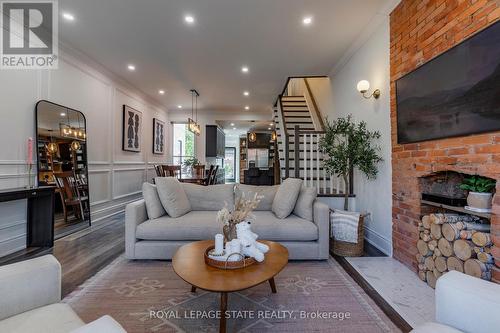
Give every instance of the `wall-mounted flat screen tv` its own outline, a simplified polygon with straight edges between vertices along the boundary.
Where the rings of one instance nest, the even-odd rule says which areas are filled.
[[[500,21],[480,32],[406,75],[396,81],[397,119],[398,143],[408,143],[450,137],[455,137],[500,130]]]

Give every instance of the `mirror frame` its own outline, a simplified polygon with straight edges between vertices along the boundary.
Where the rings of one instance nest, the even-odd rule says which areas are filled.
[[[63,108],[69,111],[79,112],[83,118],[84,126],[87,132],[87,123],[85,115],[83,112],[66,106],[43,99],[38,101],[35,105],[35,120],[36,150],[36,163],[37,167],[36,174],[36,183],[39,187],[39,180],[40,160],[38,154],[39,133],[38,129],[39,109],[39,104],[44,103],[49,103],[56,106]],[[91,214],[90,185],[90,181],[88,173],[89,172],[88,153],[88,135],[85,139],[85,146],[86,167],[85,176],[87,180],[88,190],[88,203],[89,207],[88,226],[91,226]],[[73,232],[80,231],[78,229]]]

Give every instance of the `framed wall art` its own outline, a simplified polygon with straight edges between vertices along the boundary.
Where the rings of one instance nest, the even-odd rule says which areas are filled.
[[[165,122],[162,121],[156,118],[153,118],[153,154],[164,154],[165,150]]]
[[[123,117],[122,140],[122,148],[124,151],[139,152],[141,151],[142,137],[142,112],[138,111],[126,105],[123,105]]]

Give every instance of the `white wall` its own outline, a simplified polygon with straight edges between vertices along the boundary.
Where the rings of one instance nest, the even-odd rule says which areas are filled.
[[[336,67],[330,76],[332,85],[333,109],[325,114],[332,119],[352,114],[356,121],[365,121],[370,130],[380,130],[382,137],[380,143],[383,162],[379,164],[379,173],[377,179],[373,181],[368,180],[362,175],[356,172],[354,188],[357,200],[357,210],[372,213],[366,225],[366,239],[387,254],[392,254],[392,180],[391,157],[390,107],[389,56],[389,19],[386,15],[366,40],[341,67]],[[357,82],[363,79],[369,80],[371,87],[370,92],[377,88],[381,90],[381,95],[379,99],[364,99],[356,89]]]
[[[89,179],[92,217],[94,221],[123,210],[126,203],[137,199],[140,195],[142,182],[153,176],[154,172],[152,164],[170,159],[170,145],[168,141],[171,127],[167,125],[167,153],[163,155],[152,155],[152,118],[156,117],[168,123],[167,112],[141,93],[74,50],[60,50],[59,70],[8,70],[0,71],[0,113],[2,121],[0,123],[0,140],[4,145],[0,152],[0,189],[22,187],[28,183],[27,170],[25,163],[27,151],[26,142],[28,137],[35,137],[35,114],[34,110],[36,102],[43,99],[63,105],[83,112],[87,119],[88,141]],[[122,109],[123,103],[143,112],[142,145],[140,153],[124,152],[121,148],[121,139]]]

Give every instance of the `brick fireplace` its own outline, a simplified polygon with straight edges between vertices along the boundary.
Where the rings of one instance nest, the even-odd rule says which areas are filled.
[[[420,143],[397,145],[397,134],[395,80],[500,19],[500,0],[403,0],[390,15],[391,121],[393,180],[393,256],[416,272],[417,266],[415,256],[417,252],[416,243],[419,237],[417,226],[422,214],[420,199],[419,178],[444,171],[451,171],[463,174],[479,174],[497,180],[496,194],[493,199],[493,210],[491,218],[491,234],[494,245],[492,251],[496,266],[492,268],[492,280],[500,284],[500,180],[500,132],[430,141]]]

